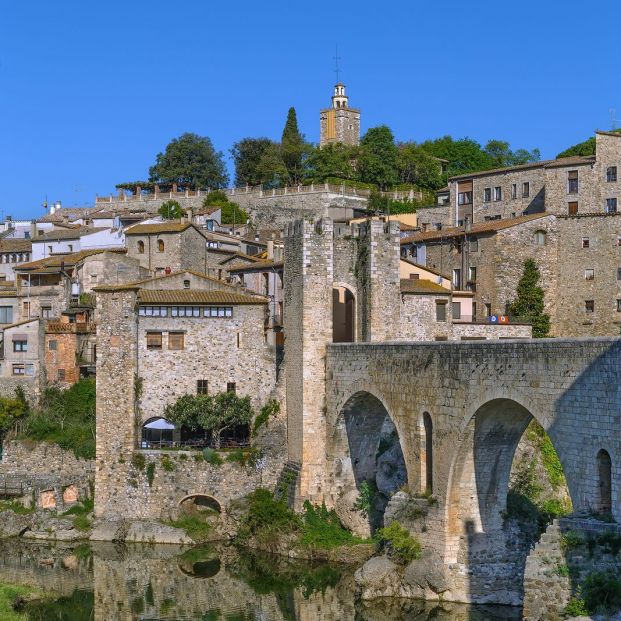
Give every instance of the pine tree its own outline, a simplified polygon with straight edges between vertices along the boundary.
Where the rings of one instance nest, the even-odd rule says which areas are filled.
[[[289,179],[293,183],[298,183],[301,181],[303,172],[303,161],[307,148],[304,137],[300,132],[298,126],[296,112],[294,107],[289,107],[287,118],[283,131],[281,141],[281,149],[282,159],[288,172]]]
[[[515,300],[507,304],[507,313],[529,322],[532,323],[533,337],[538,338],[543,338],[549,335],[550,325],[550,318],[548,314],[544,313],[544,290],[538,284],[540,277],[540,272],[538,267],[533,259],[527,259],[524,263],[524,272],[517,286],[517,296]]]

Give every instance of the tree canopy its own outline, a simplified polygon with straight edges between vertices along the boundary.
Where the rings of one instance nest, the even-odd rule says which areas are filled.
[[[227,195],[222,190],[214,190],[207,195],[203,201],[203,207],[219,207],[221,211],[221,224],[243,224],[247,222],[249,218],[248,213],[244,210],[240,208],[238,204],[229,200]]]
[[[383,125],[368,130],[361,140],[359,157],[357,163],[357,168],[360,181],[376,184],[381,189],[386,189],[395,184],[398,178],[397,163],[397,150],[392,132],[387,126]]]
[[[168,200],[162,204],[158,210],[158,214],[166,220],[179,219],[185,215],[185,211],[183,210],[178,202],[174,200]]]
[[[539,286],[540,274],[539,268],[534,260],[529,258],[524,263],[524,269],[523,274],[518,283],[517,288],[517,298],[507,304],[507,313],[511,315],[532,323],[533,337],[538,338],[542,338],[548,336],[550,328],[550,318],[548,314],[544,313],[544,290]]]
[[[169,183],[176,182],[195,188],[222,188],[227,186],[229,180],[222,153],[215,150],[211,141],[208,137],[202,137],[192,133],[186,133],[168,143],[164,152],[157,155],[155,164],[149,169],[150,181],[155,182]]]
[[[298,126],[295,108],[290,106],[281,139],[281,154],[282,160],[287,170],[289,181],[294,184],[300,183],[302,181],[304,174],[303,166],[304,160],[309,151],[309,146],[305,141],[304,137],[300,132]]]
[[[260,173],[260,163],[262,158],[267,150],[276,146],[276,143],[268,138],[262,137],[257,138],[245,138],[235,143],[230,151],[235,167],[235,182],[236,186],[256,186],[264,183],[263,177]]]
[[[240,397],[232,392],[222,392],[215,395],[185,395],[181,397],[173,404],[166,407],[164,414],[165,418],[176,425],[185,427],[192,431],[204,430],[212,433],[216,448],[220,448],[221,434],[226,430],[242,425],[249,425],[255,415],[249,397]]]

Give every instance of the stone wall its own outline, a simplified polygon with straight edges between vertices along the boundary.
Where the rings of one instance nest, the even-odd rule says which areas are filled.
[[[233,317],[137,317],[138,352],[137,373],[142,381],[142,394],[139,404],[141,422],[163,414],[164,408],[185,394],[197,394],[197,380],[207,380],[209,394],[227,391],[227,383],[235,383],[237,394],[250,396],[256,408],[265,403],[275,384],[275,352],[265,343],[264,326],[266,315],[266,304],[233,306]],[[147,332],[162,332],[162,350],[147,350]],[[168,339],[170,332],[182,332],[184,336],[184,348],[180,350],[169,350]]]

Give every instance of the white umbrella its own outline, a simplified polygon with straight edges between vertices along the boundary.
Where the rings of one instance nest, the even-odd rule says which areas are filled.
[[[144,428],[150,429],[165,430],[172,430],[177,428],[174,424],[170,423],[164,418],[158,418],[144,425]]]

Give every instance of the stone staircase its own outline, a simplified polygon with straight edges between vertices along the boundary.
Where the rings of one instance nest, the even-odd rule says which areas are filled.
[[[297,484],[301,468],[301,464],[294,462],[287,462],[284,466],[279,476],[274,493],[275,498],[279,500],[284,499],[289,507],[293,509]]]

